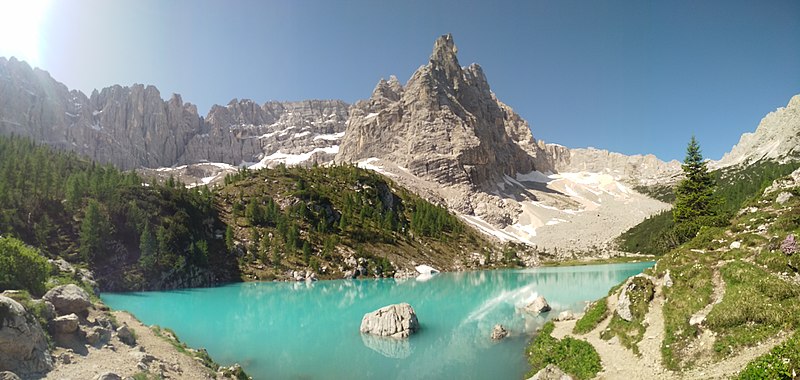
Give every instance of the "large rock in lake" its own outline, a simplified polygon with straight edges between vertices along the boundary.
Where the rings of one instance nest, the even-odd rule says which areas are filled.
[[[548,303],[544,297],[540,295],[532,302],[524,308],[527,311],[537,315],[541,313],[550,311],[551,309]]]
[[[67,285],[59,286],[48,291],[42,298],[52,303],[59,315],[64,315],[72,313],[76,313],[79,314],[85,311],[92,304],[88,294],[81,288],[73,284],[69,284]]]
[[[23,306],[11,298],[0,296],[0,371],[10,371],[23,376],[30,374],[43,373],[52,369],[53,365],[45,335],[41,327],[34,318],[29,318]]]
[[[419,329],[419,323],[414,310],[408,303],[403,303],[386,306],[370,313],[365,314],[362,320],[360,331],[361,333],[398,338],[406,338]]]

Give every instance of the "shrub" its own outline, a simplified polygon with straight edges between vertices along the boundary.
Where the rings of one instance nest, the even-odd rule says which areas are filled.
[[[554,364],[567,373],[572,375],[578,379],[589,379],[595,377],[602,367],[599,355],[593,346],[586,341],[567,337],[561,340],[554,338],[551,334],[554,329],[553,321],[545,323],[538,336],[536,336],[527,349],[531,369],[527,377],[533,376],[537,372],[550,364]]]
[[[45,290],[45,282],[50,271],[50,265],[44,257],[35,249],[25,245],[24,243],[14,238],[8,237],[0,237],[0,291],[8,289],[15,289],[26,290],[35,295],[39,296],[43,294]]]
[[[605,297],[592,303],[586,312],[576,323],[573,329],[573,333],[578,334],[584,334],[590,332],[600,324],[608,315],[608,309],[607,300]]]

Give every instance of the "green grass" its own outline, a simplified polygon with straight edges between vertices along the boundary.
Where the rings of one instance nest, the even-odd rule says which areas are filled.
[[[788,379],[796,378],[800,371],[800,332],[795,332],[795,334],[783,343],[775,347],[768,353],[757,358],[749,363],[738,375],[738,379],[743,380],[778,379]]]
[[[749,263],[735,261],[724,266],[720,271],[727,286],[722,302],[714,306],[707,318],[706,325],[719,336],[714,347],[718,355],[728,355],[737,351],[741,348],[754,345],[773,335],[779,331],[797,328],[800,322],[800,287],[786,282]]]
[[[562,370],[578,379],[589,379],[595,377],[602,367],[599,355],[593,346],[586,341],[567,337],[560,340],[551,336],[555,326],[551,320],[545,324],[539,333],[532,341],[526,350],[531,368],[526,378],[530,377],[549,364],[554,364]]]
[[[630,322],[623,319],[615,312],[607,328],[601,332],[600,337],[605,340],[609,340],[616,336],[624,347],[631,349],[634,353],[639,354],[638,343],[642,340],[646,327],[643,323],[644,318],[649,310],[649,304],[654,295],[654,284],[649,280],[643,277],[634,277],[626,291],[631,301],[630,309],[633,318]]]
[[[662,360],[666,368],[673,370],[690,367],[692,363],[692,359],[683,357],[682,353],[697,335],[698,331],[697,327],[688,325],[689,319],[695,313],[711,302],[713,288],[711,264],[718,259],[712,254],[700,254],[689,251],[680,250],[671,253],[660,260],[658,267],[659,273],[663,274],[666,270],[670,270],[673,286],[664,288],[665,303],[662,310],[665,327],[665,336],[662,346]]]
[[[589,307],[584,315],[579,319],[577,321],[573,329],[573,333],[578,334],[585,334],[595,329],[602,321],[606,319],[609,313],[607,302],[607,296],[593,302]]]

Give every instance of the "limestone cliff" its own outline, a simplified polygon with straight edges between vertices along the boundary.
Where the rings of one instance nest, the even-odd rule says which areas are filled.
[[[437,39],[428,64],[419,68],[403,87],[394,76],[388,81],[380,80],[369,100],[359,102],[353,107],[337,160],[343,162],[357,161],[374,157],[390,161],[420,178],[445,185],[465,185],[473,189],[494,190],[506,174],[510,176],[535,170],[552,171],[552,166],[541,146],[537,144],[527,123],[509,107],[498,100],[492,92],[481,67],[476,64],[461,68],[456,56],[457,49],[450,34]]]
[[[244,162],[257,162],[277,152],[284,154],[304,153],[324,148],[317,156],[324,161],[331,159],[348,117],[349,104],[339,101],[268,102],[260,106],[249,100],[233,100],[226,106],[213,106],[206,118],[199,116],[195,105],[183,102],[180,95],[174,94],[165,101],[156,87],[137,84],[127,87],[117,85],[93,92],[89,97],[54,80],[45,70],[33,69],[24,62],[0,57],[0,133],[21,135],[61,149],[73,151],[101,162],[113,164],[123,169],[168,167],[175,165],[209,161],[238,165]]]

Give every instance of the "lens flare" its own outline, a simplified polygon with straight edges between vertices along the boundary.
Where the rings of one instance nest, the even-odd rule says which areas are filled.
[[[13,56],[20,60],[24,60],[34,67],[40,64],[40,51],[42,47],[41,34],[41,29],[45,14],[49,6],[49,0],[0,0],[0,55],[9,58]]]

